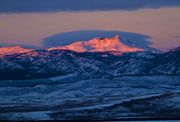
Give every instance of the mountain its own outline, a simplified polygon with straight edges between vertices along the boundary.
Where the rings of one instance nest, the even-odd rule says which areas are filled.
[[[126,75],[180,75],[180,48],[173,49],[167,52],[163,53],[156,52],[152,51],[147,51],[143,49],[135,47],[128,46],[122,43],[119,37],[120,36],[116,36],[112,38],[95,38],[91,40],[87,41],[82,41],[76,42],[66,46],[55,47],[47,49],[42,50],[28,49],[18,46],[4,47],[0,48],[0,79],[26,79],[47,78],[57,76],[72,74],[76,74],[78,76],[76,78],[88,79],[95,78],[111,78]]]
[[[177,47],[177,48],[170,50],[173,51],[180,51],[180,47]]]
[[[4,56],[5,55],[17,54],[24,53],[31,51],[31,49],[26,49],[19,46],[8,46],[6,47],[0,47],[0,57]]]
[[[45,50],[51,51],[52,50],[70,50],[78,52],[111,52],[113,54],[120,54],[130,52],[138,52],[143,51],[145,50],[140,48],[128,46],[122,43],[122,42],[119,37],[120,36],[116,36],[112,38],[95,38],[91,40],[87,41],[79,41],[65,46],[53,47]],[[17,54],[24,53],[34,50],[35,49],[27,49],[20,46],[8,46],[4,47],[0,47],[0,57],[7,55]]]
[[[123,44],[120,39],[119,36],[116,36],[112,38],[95,38],[91,40],[87,41],[79,41],[66,46],[62,46],[50,48],[48,49],[49,51],[52,50],[72,50],[78,52],[106,52],[110,51],[122,53],[131,52],[135,52],[144,51],[144,50],[139,48],[133,47],[128,46]]]
[[[7,55],[1,58],[0,59],[0,79],[28,79],[47,78],[57,76],[62,76],[70,74],[76,74],[77,76],[76,78],[84,79],[101,78],[110,78],[127,75],[180,75],[180,50],[172,50],[168,52],[164,53],[154,53],[145,51],[141,52],[134,52],[124,53],[120,55],[115,55],[110,52],[78,52],[70,50],[63,50],[57,49],[59,50],[33,50],[28,52],[17,54]]]
[[[95,37],[106,37],[111,38],[115,36],[116,35],[120,35],[121,39],[120,39],[123,44],[130,46],[134,46],[146,50],[152,51],[157,50],[151,47],[150,47],[152,43],[151,41],[151,37],[148,36],[143,34],[128,32],[117,31],[113,31],[95,30],[83,30],[79,31],[75,31],[60,33],[50,36],[41,40],[44,40],[42,41],[43,45],[47,48],[53,47],[64,46],[71,44],[77,41],[87,41],[92,39]]]

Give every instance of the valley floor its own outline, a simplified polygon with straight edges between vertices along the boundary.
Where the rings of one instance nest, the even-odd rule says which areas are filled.
[[[47,79],[32,80],[20,81],[21,80],[15,81],[8,80],[0,81],[0,120],[66,120],[79,119],[104,120],[108,120],[137,119],[180,119],[180,76],[129,76],[119,77],[112,79],[101,79],[79,80],[71,80],[76,78],[74,75],[70,75],[66,77],[59,77]]]

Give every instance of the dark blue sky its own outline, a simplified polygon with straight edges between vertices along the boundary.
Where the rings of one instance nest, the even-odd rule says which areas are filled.
[[[47,12],[66,11],[86,11],[105,10],[134,10],[142,8],[152,8],[169,7],[180,6],[180,0],[0,0],[0,13],[10,13],[29,12]]]

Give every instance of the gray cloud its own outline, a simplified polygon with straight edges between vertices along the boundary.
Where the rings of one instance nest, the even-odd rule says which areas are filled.
[[[137,33],[128,32],[112,31],[94,30],[83,30],[81,31],[77,31],[61,33],[53,35],[42,40],[44,41],[42,42],[45,48],[51,47],[62,46],[70,44],[77,41],[86,41],[96,37],[112,37],[116,35],[119,35],[121,39],[122,42],[130,46],[134,45],[135,46],[140,48],[152,50],[150,49],[153,49],[148,47],[153,43],[150,40],[151,37],[149,36]]]
[[[156,8],[165,7],[180,6],[180,0],[0,0],[0,13],[15,13],[34,12],[47,12],[66,11],[86,11],[105,10],[134,10],[144,8]]]

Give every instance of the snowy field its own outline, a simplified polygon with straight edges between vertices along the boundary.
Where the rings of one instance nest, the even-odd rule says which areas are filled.
[[[42,79],[21,81],[14,81],[9,80],[4,81],[0,81],[0,120],[58,120],[56,119],[65,120],[80,119],[103,120],[107,120],[115,119],[119,120],[124,119],[134,119],[132,118],[141,119],[180,119],[180,76],[128,76],[120,77],[112,79],[102,79],[80,80],[76,80],[75,74],[65,76],[46,79]]]

